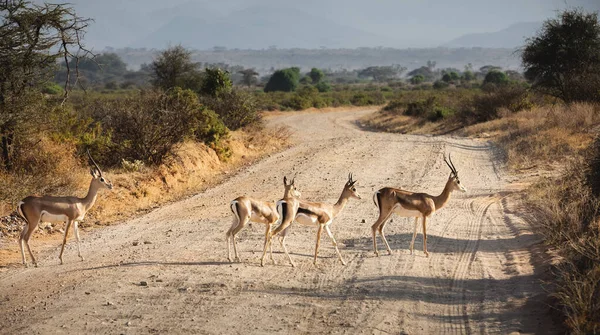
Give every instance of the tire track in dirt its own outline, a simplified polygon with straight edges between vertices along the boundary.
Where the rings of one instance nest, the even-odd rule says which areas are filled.
[[[521,240],[512,238],[524,223],[513,218],[497,200],[504,177],[492,158],[490,146],[478,141],[445,137],[412,136],[364,132],[356,127],[355,120],[370,111],[354,111],[342,113],[286,113],[269,121],[275,125],[287,125],[295,131],[296,145],[244,169],[221,184],[191,198],[163,207],[123,225],[109,227],[84,235],[83,249],[88,256],[85,262],[68,262],[62,267],[54,265],[56,249],[40,257],[48,265],[35,269],[9,268],[0,279],[0,313],[8,316],[0,321],[0,328],[7,333],[100,333],[201,333],[205,334],[354,333],[508,333],[520,329],[523,333],[534,332],[539,328],[522,320],[524,316],[541,318],[541,322],[551,324],[551,320],[525,304],[527,296],[540,293],[532,282],[533,270],[527,266],[528,250]],[[348,266],[341,266],[328,237],[322,238],[317,267],[312,266],[316,229],[295,226],[286,240],[297,267],[290,267],[278,244],[274,246],[277,265],[258,266],[265,232],[261,224],[243,229],[238,245],[243,263],[225,263],[226,247],[224,233],[231,224],[231,215],[227,204],[234,197],[245,194],[268,200],[279,198],[282,175],[295,175],[304,198],[317,201],[335,202],[348,172],[354,172],[363,201],[352,200],[331,226]],[[438,194],[449,173],[440,157],[450,151],[469,193],[455,195],[446,208],[435,214],[428,228],[430,258],[424,259],[418,237],[414,256],[407,253],[414,221],[396,218],[385,227],[394,254],[373,257],[370,227],[378,213],[371,200],[372,192],[386,185]],[[511,302],[524,307],[515,314]],[[70,242],[67,255],[74,255],[74,244]],[[132,241],[151,241],[133,248]],[[486,288],[483,302],[475,295]],[[506,287],[518,287],[517,293]]]

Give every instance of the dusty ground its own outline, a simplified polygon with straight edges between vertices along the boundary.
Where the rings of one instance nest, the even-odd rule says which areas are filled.
[[[0,334],[123,333],[199,333],[203,334],[328,333],[400,334],[548,333],[555,329],[540,283],[539,240],[522,218],[525,210],[514,203],[511,185],[517,181],[496,164],[491,147],[483,141],[446,137],[411,136],[360,131],[354,121],[370,111],[348,112],[312,113],[290,113],[269,119],[272,125],[290,125],[296,132],[297,145],[247,168],[222,184],[186,200],[169,205],[124,224],[82,233],[84,262],[79,261],[73,239],[66,248],[63,267],[58,265],[59,244],[48,253],[39,253],[40,268],[26,268],[14,263],[0,271]],[[348,265],[342,267],[324,233],[318,265],[313,266],[311,257],[315,242],[315,229],[294,226],[287,243],[298,266],[292,269],[276,245],[276,265],[259,266],[264,226],[255,224],[241,232],[238,245],[244,262],[231,264],[226,261],[225,232],[231,223],[230,200],[243,194],[273,201],[282,195],[282,177],[295,175],[304,199],[335,202],[349,172],[354,172],[363,201],[352,200],[331,226]],[[419,234],[415,256],[408,253],[412,222],[397,217],[385,228],[394,253],[374,257],[369,230],[378,213],[371,199],[373,192],[386,185],[435,193],[441,192],[449,172],[442,160],[442,153],[451,153],[468,194],[455,194],[447,207],[435,214],[428,227],[430,258],[424,258]],[[32,240],[34,251],[41,248]]]

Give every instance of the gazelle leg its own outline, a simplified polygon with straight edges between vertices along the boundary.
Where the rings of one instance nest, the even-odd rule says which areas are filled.
[[[413,235],[412,240],[410,246],[410,253],[413,254],[415,238],[416,238],[418,225],[418,217],[415,217],[415,222]]]
[[[27,265],[27,264],[24,251],[25,243],[25,237],[29,228],[29,223],[27,222],[23,228],[23,229],[20,236],[19,241],[20,250],[22,258],[22,262],[26,267]]]
[[[425,216],[424,215],[422,220],[423,230],[423,246],[426,257],[430,257],[429,256],[427,249],[427,238],[426,227],[426,223],[427,217]]]
[[[282,236],[280,239],[280,244],[286,255],[292,267],[295,267],[295,264],[292,259],[289,253],[285,244],[285,240],[286,236],[288,230],[286,229],[282,232]]]
[[[386,238],[384,232],[385,222],[379,226],[379,232],[387,248],[389,256],[390,255],[392,254],[392,251]]]
[[[317,237],[315,251],[313,264],[316,265],[318,250],[320,243],[321,236],[324,225],[325,224],[320,224],[317,233]]]
[[[344,265],[346,265],[346,263],[343,259],[337,245],[337,243],[328,225],[326,225],[325,228],[326,231],[329,237],[330,237],[332,241],[339,258],[340,262]]]
[[[59,256],[60,263],[62,266],[63,262],[62,256],[63,254],[65,245],[67,241],[68,232],[71,224],[72,222],[71,220],[67,220],[64,236],[62,245],[61,250]]]
[[[268,230],[265,237],[265,240],[263,252],[261,259],[261,266],[264,266],[264,260],[266,256],[267,248],[271,248],[271,245],[273,236],[271,231],[269,230]]]
[[[271,224],[266,224],[265,238],[264,247],[266,249],[269,238],[271,231]],[[275,264],[275,262],[273,258],[272,243],[269,243],[270,258],[273,264]],[[262,258],[261,261],[261,266],[263,265],[262,262]]]
[[[226,233],[227,246],[227,250],[228,254],[227,259],[231,262],[233,261],[231,257],[231,243],[232,232],[239,223],[239,222],[236,216],[233,220],[232,226],[229,229]]]
[[[28,243],[31,236],[35,230],[35,229],[39,223],[39,219],[38,217],[38,221],[33,221],[32,219],[33,222],[37,222],[37,223],[33,225],[28,224],[31,222],[31,221],[27,220],[28,222],[24,231],[22,234],[23,240],[20,242],[25,244],[27,248],[29,254],[35,267],[39,266],[38,265],[36,260],[31,250],[29,243]],[[22,255],[24,260],[25,259],[24,255]],[[26,262],[25,265],[27,265]]]
[[[239,223],[232,231],[231,229],[231,234],[233,241],[234,252],[235,258],[233,259],[239,262],[240,260],[237,250],[236,237],[237,233],[243,228],[248,221],[249,221],[250,217],[249,216],[239,220],[241,221]]]
[[[78,256],[80,257],[81,261],[84,261],[84,257],[81,255],[80,244],[80,237],[78,227],[78,221],[75,221],[74,224],[74,230],[76,238],[78,251]]]
[[[379,230],[387,246],[387,241],[386,241],[384,236],[382,233],[385,223],[391,214],[391,210],[389,213],[385,214],[381,212],[380,213],[378,218],[375,223],[371,226],[372,232],[373,244],[373,248],[376,255],[377,256],[379,256],[378,247],[377,249],[376,235],[378,230]],[[388,252],[390,249],[388,244],[388,246]]]

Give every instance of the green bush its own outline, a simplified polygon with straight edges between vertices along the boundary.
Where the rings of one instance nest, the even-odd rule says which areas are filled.
[[[204,76],[202,80],[200,91],[201,94],[213,97],[216,97],[220,94],[230,92],[232,87],[232,83],[230,78],[228,72],[224,71],[219,68],[206,68]]]
[[[41,90],[42,93],[52,95],[60,95],[64,93],[64,91],[63,87],[56,83],[49,82],[44,84]]]
[[[202,98],[202,102],[205,103],[208,108],[216,112],[224,123],[229,129],[234,130],[256,123],[260,122],[261,119],[258,110],[256,99],[251,95],[243,91],[237,90],[233,90],[233,91],[222,93],[217,97],[206,97]]]
[[[119,165],[122,159],[133,161],[138,160],[148,164],[159,164],[172,153],[172,149],[186,138],[194,137],[211,145],[218,145],[220,141],[228,132],[226,127],[215,112],[209,110],[199,103],[197,95],[190,90],[175,88],[166,92],[156,91],[144,92],[124,98],[109,100],[98,99],[88,106],[94,119],[100,122],[111,134],[110,155],[104,157],[103,165]]]
[[[427,114],[427,119],[432,122],[436,122],[443,119],[448,118],[448,117],[453,115],[454,113],[455,112],[451,109],[446,107],[436,106],[433,108],[433,112],[428,115]]]
[[[286,92],[290,92],[294,91],[297,87],[299,83],[300,75],[300,69],[296,67],[291,67],[293,68],[289,68],[275,71],[267,83],[264,89],[265,92],[281,91]]]
[[[321,81],[315,85],[319,92],[327,92],[331,91],[332,88],[330,84],[324,81]]]
[[[423,100],[421,100],[408,103],[404,114],[409,116],[424,117],[434,112],[435,103],[437,97],[433,96]]]

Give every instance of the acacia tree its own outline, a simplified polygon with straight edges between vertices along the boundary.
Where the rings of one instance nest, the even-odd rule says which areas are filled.
[[[199,91],[201,87],[201,75],[199,69],[199,64],[191,61],[191,52],[180,45],[169,48],[159,53],[150,65],[151,71],[151,83],[156,87],[165,90],[176,87],[180,87],[186,89],[191,89],[195,91]]]
[[[565,11],[559,14],[557,18],[545,21],[540,33],[536,36],[529,39],[522,53],[522,59],[525,77],[532,82],[532,87],[544,93],[557,97],[566,101],[587,101],[600,100],[600,24],[597,13],[585,13],[577,9]]]
[[[242,74],[242,81],[245,85],[249,87],[253,85],[257,82],[257,78],[256,77],[259,73],[254,70],[256,69],[253,68],[249,69],[245,69],[237,72],[241,74]]]
[[[66,4],[45,4],[39,5],[25,0],[0,0],[0,146],[3,166],[7,171],[12,168],[13,145],[25,132],[27,121],[31,121],[39,115],[31,105],[40,102],[39,96],[32,96],[40,92],[40,86],[51,78],[56,68],[57,61],[62,58],[66,62],[65,99],[67,98],[73,83],[71,76],[72,67],[67,60],[73,59],[76,71],[79,59],[92,54],[82,45],[82,39],[90,20],[77,16],[73,8]],[[30,126],[36,122],[29,122]]]

